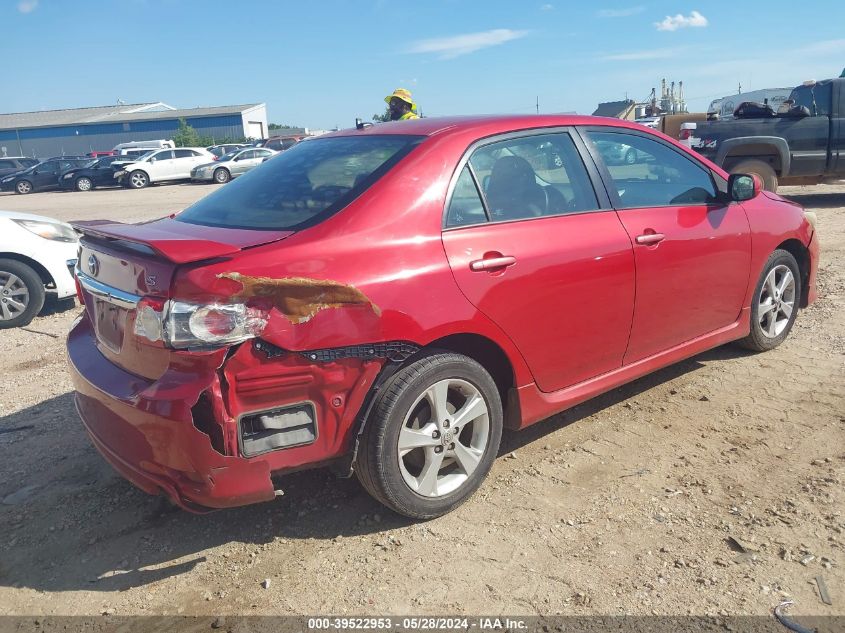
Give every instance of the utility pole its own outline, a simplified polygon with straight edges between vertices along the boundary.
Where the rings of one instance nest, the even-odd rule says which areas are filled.
[[[536,99],[536,114],[539,114],[539,96],[537,96]]]

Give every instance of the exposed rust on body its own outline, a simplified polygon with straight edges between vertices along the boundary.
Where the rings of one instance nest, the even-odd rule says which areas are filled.
[[[365,305],[370,307],[377,316],[381,316],[381,310],[363,293],[353,286],[330,280],[324,280],[296,277],[275,278],[243,275],[236,272],[217,274],[218,278],[228,279],[241,283],[242,289],[234,297],[243,299],[254,298],[265,298],[290,321],[295,324],[307,322],[318,312],[323,309],[344,307],[354,305]]]

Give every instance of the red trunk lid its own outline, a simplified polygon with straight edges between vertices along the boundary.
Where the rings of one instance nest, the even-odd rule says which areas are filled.
[[[179,265],[233,255],[244,249],[280,240],[290,235],[292,231],[258,231],[198,226],[166,218],[143,224],[127,224],[105,221],[73,222],[74,228],[82,234],[78,267],[88,317],[94,326],[99,350],[115,364],[137,375],[152,379],[158,379],[168,367],[171,352],[159,343],[152,343],[134,335],[135,303],[142,297],[170,298],[173,278]]]

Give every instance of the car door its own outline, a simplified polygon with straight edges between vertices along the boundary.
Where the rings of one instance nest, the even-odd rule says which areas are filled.
[[[511,338],[522,353],[540,389],[549,393],[621,367],[629,334],[634,302],[634,264],[631,243],[604,191],[593,188],[598,178],[594,165],[587,168],[579,151],[584,145],[566,130],[550,132],[543,130],[479,142],[460,163],[448,199],[442,240],[454,277],[466,297]]]
[[[174,166],[173,171],[174,175],[174,179],[186,179],[190,178],[191,169],[197,165],[205,162],[196,151],[188,149],[173,149],[174,157],[173,162]]]
[[[669,143],[645,132],[593,126],[584,130],[620,218],[633,244],[636,266],[636,296],[633,323],[624,363],[632,363],[732,324],[739,318],[749,280],[751,240],[749,224],[741,204],[729,202],[717,185],[714,174],[701,163]],[[636,150],[635,162],[614,163],[603,156],[601,148],[611,144],[624,144]]]
[[[254,150],[246,150],[239,153],[230,163],[230,173],[234,176],[245,173],[252,166],[251,164],[254,160],[255,155]]]
[[[162,181],[171,180],[177,178],[175,174],[176,168],[173,157],[173,150],[162,150],[151,156],[148,160],[151,181]]]
[[[60,169],[58,160],[46,161],[42,164],[36,167],[27,179],[32,180],[33,190],[47,190],[57,186],[58,180],[58,176]]]

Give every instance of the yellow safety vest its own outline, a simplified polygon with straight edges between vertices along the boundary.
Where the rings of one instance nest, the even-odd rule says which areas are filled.
[[[419,117],[417,114],[412,111],[408,111],[400,117],[399,121],[403,120],[418,119]]]

